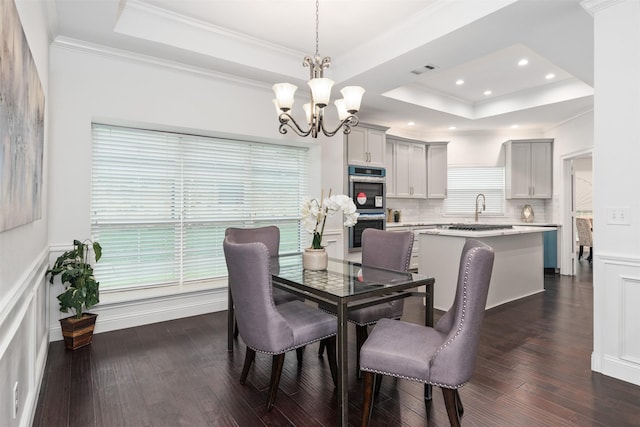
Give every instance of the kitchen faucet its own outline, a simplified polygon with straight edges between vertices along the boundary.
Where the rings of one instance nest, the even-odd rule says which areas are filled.
[[[484,194],[480,193],[476,196],[475,209],[475,221],[478,222],[478,216],[481,212],[478,207],[478,203],[481,196],[482,198],[482,211],[485,211],[486,207],[486,199]]]

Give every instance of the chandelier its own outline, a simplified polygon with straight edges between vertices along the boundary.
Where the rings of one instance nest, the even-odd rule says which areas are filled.
[[[316,0],[316,43],[314,56],[305,56],[303,60],[303,67],[310,67],[310,79],[308,83],[311,90],[311,98],[309,103],[303,105],[308,125],[303,128],[298,124],[290,113],[294,100],[294,96],[297,86],[289,83],[277,83],[272,86],[276,96],[273,101],[278,113],[278,118],[280,123],[279,131],[282,135],[288,132],[287,127],[291,128],[297,135],[305,137],[310,135],[316,139],[320,132],[329,137],[333,136],[343,127],[343,134],[349,134],[352,127],[357,126],[359,119],[355,115],[359,110],[362,97],[365,91],[362,87],[356,86],[345,87],[340,91],[344,98],[334,101],[340,122],[334,130],[328,131],[324,125],[324,110],[330,101],[331,90],[334,83],[331,79],[323,77],[324,69],[329,68],[331,63],[330,57],[322,57],[318,54],[319,36],[319,0]]]

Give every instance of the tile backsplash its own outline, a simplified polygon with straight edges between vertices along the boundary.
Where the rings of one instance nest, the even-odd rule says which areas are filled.
[[[386,201],[387,207],[401,212],[401,222],[424,221],[465,222],[474,221],[474,216],[471,214],[467,216],[444,216],[444,200],[438,199],[414,199],[388,198]],[[525,204],[531,205],[534,213],[534,222],[539,223],[546,223],[555,221],[552,214],[547,215],[547,211],[552,212],[551,205],[553,200],[529,199],[507,199],[505,202],[505,211],[503,216],[480,215],[480,221],[490,223],[513,222],[522,222],[521,216],[521,212]]]

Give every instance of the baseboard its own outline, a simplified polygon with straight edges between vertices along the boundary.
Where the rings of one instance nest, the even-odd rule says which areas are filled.
[[[221,288],[196,292],[121,303],[115,303],[104,306],[97,306],[91,309],[92,313],[99,314],[94,333],[97,334],[110,331],[139,326],[225,310],[228,308],[226,288]],[[60,325],[51,325],[50,334],[50,341],[57,341],[62,340]]]

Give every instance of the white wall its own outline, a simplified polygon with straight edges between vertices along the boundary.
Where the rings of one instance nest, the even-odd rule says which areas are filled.
[[[640,1],[623,1],[619,2],[594,2],[595,77],[594,178],[594,253],[593,265],[594,275],[594,351],[592,357],[592,369],[640,385],[640,264],[640,198],[637,187],[640,180],[640,168],[637,163],[640,152],[640,79]],[[609,209],[620,207],[629,210],[629,225],[612,224],[608,219]]]
[[[67,39],[55,40],[51,48],[50,72],[51,90],[49,201],[49,238],[53,257],[70,246],[73,239],[90,238],[91,122],[97,122],[194,133],[204,135],[242,137],[267,143],[282,142],[310,147],[311,177],[322,177],[320,162],[324,152],[320,147],[334,140],[304,140],[292,135],[280,135],[272,101],[273,94],[269,86],[171,63],[140,58],[125,52],[109,50]],[[205,284],[198,288],[174,286],[127,292],[101,290],[101,303],[91,311],[99,314],[95,333],[170,319],[227,309],[226,279]],[[61,339],[58,310],[52,310],[49,320],[52,340]],[[310,195],[319,194],[324,184],[321,179],[310,179]],[[49,303],[55,308],[58,288],[54,287]],[[332,178],[325,186],[336,188]]]
[[[48,340],[48,332],[46,323],[47,301],[47,287],[44,277],[48,252],[47,241],[47,163],[46,158],[49,142],[49,134],[47,126],[50,122],[49,112],[48,49],[49,44],[43,7],[42,3],[18,0],[16,5],[38,72],[45,95],[45,149],[42,218],[34,222],[0,233],[0,420],[0,426],[30,426],[45,363]],[[19,407],[16,419],[12,418],[13,386],[17,381]]]

